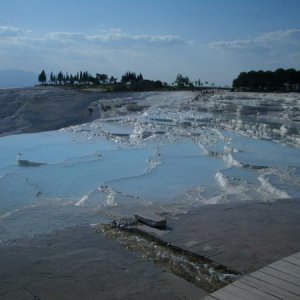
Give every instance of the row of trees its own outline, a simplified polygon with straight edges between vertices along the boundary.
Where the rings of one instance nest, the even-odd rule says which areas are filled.
[[[44,70],[38,76],[39,83],[46,84],[72,86],[100,85],[105,86],[111,90],[155,90],[165,88],[193,89],[212,88],[216,87],[213,83],[201,82],[200,79],[195,81],[190,80],[189,77],[178,74],[171,87],[165,82],[144,79],[143,75],[128,71],[122,76],[120,81],[116,78],[103,73],[96,73],[96,76],[92,76],[88,71],[81,71],[76,73],[75,75],[67,73],[63,74],[61,71],[57,74],[51,72],[49,80],[47,82],[47,76]],[[254,91],[300,91],[300,71],[296,71],[295,69],[284,69],[280,68],[273,72],[271,71],[256,71],[242,72],[233,82],[233,88],[237,90]]]
[[[80,71],[75,74],[63,73],[61,71],[56,74],[55,75],[52,71],[48,80],[45,70],[42,70],[38,77],[38,81],[42,84],[60,85],[69,86],[82,86],[91,85],[95,86],[100,85],[110,89],[111,90],[155,90],[165,88],[172,89],[170,88],[189,89],[198,89],[209,86],[206,80],[203,84],[200,80],[192,81],[186,76],[181,75],[183,74],[178,74],[171,87],[168,83],[157,80],[150,80],[144,79],[143,75],[128,71],[122,76],[120,81],[113,76],[109,76],[103,73],[96,73],[96,76],[91,75],[88,71]],[[212,88],[215,84],[211,84]]]
[[[110,77],[106,74],[96,73],[96,76],[94,76],[87,71],[83,71],[77,72],[74,76],[73,74],[58,72],[60,73],[55,74],[51,72],[49,80],[47,80],[47,76],[45,70],[42,70],[38,77],[38,81],[42,84],[60,85],[69,86],[78,86],[95,85],[93,86],[101,85],[112,86],[116,89],[129,88],[133,89],[134,88],[142,89],[148,88],[153,89],[162,88],[164,84],[160,81],[145,80],[141,73],[137,75],[135,72],[126,72],[122,77],[120,82],[114,76],[110,76]]]
[[[233,81],[233,88],[235,89],[249,91],[300,91],[300,71],[296,71],[295,69],[284,69],[280,68],[273,72],[271,71],[254,71],[244,72],[240,73],[238,77]]]
[[[209,83],[208,81],[202,82],[201,83],[200,79],[193,81],[189,79],[189,77],[181,75],[183,74],[178,74],[174,82],[174,85],[181,88],[200,88],[205,86],[208,87]],[[210,87],[214,87],[215,86],[213,82],[212,84],[211,82]]]
[[[61,71],[57,74],[53,74],[55,73],[51,72],[49,80],[47,82],[47,76],[44,70],[42,70],[38,77],[38,81],[43,84],[50,83],[48,84],[59,85],[80,85],[95,84],[93,85],[102,84],[109,84],[107,83],[113,84],[117,82],[116,78],[112,76],[109,78],[107,74],[99,74],[97,73],[95,77],[91,75],[88,71],[82,71],[78,72],[74,75],[69,73],[63,74]]]

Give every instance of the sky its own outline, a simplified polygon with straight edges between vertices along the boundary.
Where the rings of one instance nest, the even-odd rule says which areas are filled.
[[[291,68],[300,69],[300,0],[112,0],[87,0],[83,1],[55,0],[11,0],[1,1],[0,18],[0,70],[15,69],[39,73],[43,68],[47,73],[60,71],[74,73],[80,70],[86,70],[93,74],[103,73],[120,78],[127,70],[143,74],[145,79],[158,79],[172,84],[179,72],[192,80],[207,81],[216,85],[230,85],[240,72],[254,70],[275,70],[279,68]]]

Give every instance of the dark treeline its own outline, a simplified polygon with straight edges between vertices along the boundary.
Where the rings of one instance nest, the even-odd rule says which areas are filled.
[[[238,77],[233,81],[233,88],[238,90],[251,91],[277,91],[288,92],[293,91],[300,92],[300,71],[296,71],[295,69],[284,69],[280,68],[273,72],[271,71],[256,71],[244,72],[240,73]]]
[[[74,74],[64,73],[60,72],[55,75],[52,71],[49,78],[47,81],[47,76],[44,70],[38,75],[38,81],[42,84],[52,85],[67,86],[81,87],[94,86],[100,86],[105,88],[108,90],[116,91],[129,90],[135,91],[152,90],[156,90],[168,87],[168,83],[163,83],[159,80],[156,81],[144,79],[142,74],[138,74],[138,75],[134,72],[126,72],[122,77],[120,81],[113,76],[109,76],[105,74],[96,73],[96,76],[94,76],[87,71],[81,71]]]
[[[142,91],[166,89],[170,90],[177,89],[198,89],[216,88],[213,83],[209,84],[206,80],[203,84],[199,79],[194,81],[190,80],[189,77],[178,74],[174,82],[170,86],[168,83],[157,80],[152,80],[144,79],[143,75],[128,71],[122,76],[120,81],[116,78],[103,73],[98,73],[94,76],[87,71],[81,71],[74,74],[59,72],[55,75],[52,71],[48,79],[46,73],[43,69],[38,78],[39,82],[44,85],[73,86],[71,87],[83,87],[92,86],[104,88],[109,91],[121,91],[125,90],[136,91]]]

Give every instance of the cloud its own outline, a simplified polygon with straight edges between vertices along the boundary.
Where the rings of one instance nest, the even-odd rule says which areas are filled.
[[[259,36],[256,39],[258,43],[272,44],[277,43],[283,43],[300,44],[300,29],[291,29],[289,30],[283,30],[263,33]]]
[[[127,45],[130,44],[139,44],[162,45],[173,45],[188,44],[185,41],[174,35],[152,35],[148,34],[136,35],[125,33],[119,29],[111,29],[107,31],[102,30],[100,33],[92,35],[84,34],[80,33],[62,32],[55,32],[49,33],[45,36],[45,40],[49,40],[62,42],[66,43],[68,42],[72,43],[77,42],[84,42],[92,44],[114,45],[123,43]]]
[[[27,31],[22,29],[10,26],[0,26],[0,43],[6,46],[10,44],[15,46],[19,43],[21,45],[26,45],[29,47],[45,47],[49,46],[49,48],[62,45],[66,47],[78,46],[79,47],[83,45],[91,47],[97,46],[108,47],[118,47],[135,45],[148,46],[174,46],[183,45],[190,46],[190,43],[175,35],[166,35],[134,34],[126,33],[119,29],[100,30],[94,34],[89,34],[78,32],[51,32],[38,36],[34,35],[31,31]]]
[[[45,35],[44,40],[52,40],[69,41],[86,41],[86,37],[85,35],[81,33],[63,32],[52,32]]]
[[[193,49],[192,44],[176,35],[160,34],[133,34],[115,28],[104,30],[98,30],[94,32],[70,32],[66,31],[56,32],[49,32],[42,34],[32,31],[28,31],[9,26],[0,26],[0,60],[2,63],[1,68],[9,69],[14,68],[22,69],[36,72],[42,69],[56,71],[61,69],[70,72],[74,72],[81,69],[87,69],[91,72],[99,72],[99,70],[113,74],[118,77],[123,72],[130,70],[134,70],[138,72],[149,72],[148,74],[159,72],[160,76],[170,68],[165,65],[172,65],[174,57],[178,57],[178,53],[182,54],[182,47]],[[178,66],[178,59],[176,59],[176,66]]]
[[[282,46],[286,47],[293,46],[300,47],[300,29],[291,29],[287,30],[282,30],[262,33],[255,37],[247,39],[234,40],[230,41],[221,41],[210,43],[209,47],[214,49],[226,51],[252,52],[256,52],[263,51],[267,52],[273,49],[278,46],[282,47]]]
[[[247,39],[249,40],[242,40],[224,41],[214,42],[209,44],[209,47],[213,48],[213,49],[229,51],[251,51],[266,50],[269,48],[265,46],[257,43],[253,40]]]
[[[10,26],[0,26],[0,38],[6,38],[20,36],[24,36],[22,35],[26,34],[30,32],[19,28],[18,28]]]

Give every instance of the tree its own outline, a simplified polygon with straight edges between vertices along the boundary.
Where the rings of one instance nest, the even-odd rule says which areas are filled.
[[[92,80],[91,79],[92,76],[87,72],[89,71],[84,71],[82,74],[82,81],[86,84],[90,82],[90,81],[94,81]]]
[[[70,81],[70,77],[67,71],[65,78],[64,76],[64,84],[68,84]]]
[[[40,73],[38,77],[38,81],[42,83],[43,84],[46,82],[47,78],[46,79],[46,74],[44,70],[43,69],[41,73]]]
[[[182,74],[178,74],[175,81],[176,85],[181,88],[186,86],[190,86],[190,81],[188,77],[187,76],[185,77],[184,78]]]
[[[70,85],[74,85],[75,80],[73,75],[71,73],[69,81]]]
[[[125,73],[122,77],[120,82],[116,77],[105,74],[101,74],[97,73],[95,77],[91,75],[88,71],[83,71],[81,70],[74,75],[68,72],[64,73],[60,71],[56,73],[51,72],[49,78],[49,84],[57,85],[74,86],[88,85],[111,84],[106,89],[113,90],[123,90],[140,91],[157,90],[168,87],[168,83],[164,83],[159,80],[151,80],[145,79],[141,73],[137,74],[129,71]],[[181,83],[184,88],[193,88],[194,84],[190,81],[188,77],[184,77],[180,74],[178,74],[177,83],[179,86]],[[43,83],[47,82],[46,74],[44,70],[42,70],[38,77],[39,82]]]
[[[50,77],[50,83],[55,84],[56,80],[56,78],[54,74],[52,73],[54,72],[51,72]]]
[[[137,77],[138,82],[139,81],[143,81],[144,79],[143,80],[143,75],[140,73]]]
[[[153,84],[154,88],[157,89],[162,89],[163,88],[163,84],[162,81],[158,80],[156,80]]]
[[[137,81],[137,77],[135,72],[131,72],[129,71],[125,73],[122,77],[121,82],[123,82],[124,83]],[[143,75],[141,74],[140,74],[141,76]]]
[[[104,84],[106,83],[108,79],[108,75],[106,74],[101,74],[97,73],[96,76],[97,80],[101,83],[99,84]]]
[[[299,71],[297,71],[294,69],[289,69],[285,70],[280,68],[273,72],[271,71],[254,71],[244,72],[240,73],[238,77],[233,80],[233,88],[252,91],[299,91],[300,85]]]
[[[64,79],[63,73],[60,71],[57,76],[57,81],[58,79],[60,86],[62,83],[62,82]]]
[[[115,84],[117,82],[117,78],[116,78],[113,76],[111,76],[109,80],[110,84]]]

